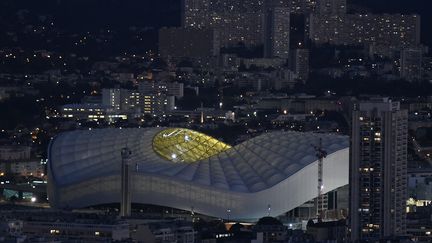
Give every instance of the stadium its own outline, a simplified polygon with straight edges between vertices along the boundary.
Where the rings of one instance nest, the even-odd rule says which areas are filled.
[[[266,215],[277,216],[287,212],[317,197],[318,163],[314,146],[322,140],[322,147],[328,154],[323,163],[324,193],[329,192],[348,184],[349,172],[349,137],[332,134],[314,133],[305,133],[290,131],[269,132],[233,146],[196,131],[180,128],[143,128],[115,129],[104,129],[82,130],[63,133],[54,138],[49,147],[48,174],[49,178],[48,195],[52,208],[80,208],[111,203],[119,203],[121,198],[121,150],[126,147],[132,151],[131,160],[132,167],[131,178],[131,199],[133,203],[163,206],[186,210],[193,210],[198,213],[219,218],[243,219],[257,219]]]

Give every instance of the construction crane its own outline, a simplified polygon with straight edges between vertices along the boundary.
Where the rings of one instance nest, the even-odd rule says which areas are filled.
[[[317,190],[318,188],[317,207],[317,215],[318,219],[321,219],[323,215],[322,215],[325,210],[324,205],[325,207],[325,196],[323,192],[324,191],[323,176],[323,159],[327,157],[327,152],[323,149],[322,144],[322,137],[321,139],[320,137],[318,146],[314,145],[312,145],[315,150],[316,154],[316,156],[318,159],[318,183]]]

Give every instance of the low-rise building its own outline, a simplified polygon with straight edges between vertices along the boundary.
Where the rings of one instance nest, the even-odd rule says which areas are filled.
[[[307,228],[307,233],[312,235],[316,242],[331,242],[329,241],[338,242],[342,242],[346,241],[347,231],[347,226],[345,220],[336,221],[320,222],[314,223],[313,221],[309,221]]]
[[[48,237],[70,239],[78,238],[82,240],[96,240],[100,241],[107,240],[123,240],[129,238],[129,225],[126,223],[115,223],[111,224],[105,223],[90,223],[56,222],[23,221],[22,233],[31,236],[33,235],[41,237]]]
[[[193,229],[192,223],[188,223],[183,221],[158,221],[154,222],[150,222],[141,224],[137,224],[132,226],[133,230],[131,234],[131,238],[136,241],[144,243],[159,243],[169,242],[188,243],[192,243],[196,242],[197,236],[196,238],[197,232]]]
[[[259,235],[263,234],[262,235],[262,238],[258,236],[258,239],[262,239],[261,243],[262,242],[284,242],[287,238],[287,229],[278,219],[271,217],[262,217],[253,228],[253,231]]]
[[[13,146],[0,146],[0,161],[6,161],[25,160],[30,158],[31,156],[31,147],[29,146],[17,146],[11,145]]]
[[[90,104],[87,103],[83,104],[70,104],[64,105],[61,109],[61,113],[63,118],[67,118],[77,120],[94,120],[96,121],[101,120],[105,120],[110,121],[122,119],[127,119],[127,114],[123,114],[115,111],[114,107],[110,107],[100,104]]]

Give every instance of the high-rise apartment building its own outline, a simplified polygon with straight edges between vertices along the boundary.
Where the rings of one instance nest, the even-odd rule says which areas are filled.
[[[215,28],[220,34],[221,46],[228,46],[235,45],[241,42],[247,45],[255,45],[262,44],[262,29],[263,15],[262,13],[264,1],[262,0],[183,0],[182,7],[182,19],[183,27],[188,28]]]
[[[317,0],[315,10],[309,15],[309,30],[308,30],[311,40],[316,43],[329,43],[338,42],[345,39],[344,27],[345,23],[347,5],[346,0]]]
[[[407,171],[407,125],[408,115],[406,110],[400,110],[400,103],[385,99],[362,102],[355,107],[352,117],[352,130],[350,174],[350,218],[351,240],[355,242],[370,239],[374,240],[403,235],[406,230]]]
[[[294,49],[296,50],[292,50],[292,53],[290,62],[291,70],[296,74],[298,79],[305,81],[309,78],[309,57],[310,53],[308,49]]]
[[[309,15],[308,22],[308,30],[310,40],[315,43],[320,44],[325,44],[327,43],[335,45],[341,45],[348,44],[345,31],[346,19],[346,15],[322,15],[313,13]]]
[[[346,14],[347,10],[347,1],[345,0],[317,0],[316,3],[316,7],[315,12],[322,15],[341,15]]]
[[[289,9],[291,13],[300,14],[304,14],[313,12],[316,8],[318,0],[264,0],[265,4],[275,6],[284,7],[289,8]]]
[[[416,48],[410,48],[404,49],[401,51],[400,58],[400,74],[401,78],[405,79],[410,81],[419,80],[422,78],[423,70],[422,66],[423,62],[423,50],[420,46]]]
[[[321,44],[327,43],[337,45],[370,45],[400,47],[406,47],[420,44],[420,15],[386,14],[345,14],[341,12],[334,14],[322,14],[318,11],[310,15],[309,20],[309,37],[314,43]],[[333,10],[327,10],[325,8],[321,11],[332,13]]]
[[[352,15],[347,15],[345,31],[347,34],[347,43],[357,44],[374,44],[382,46],[388,46],[405,47],[420,44],[420,15],[388,14],[354,14]]]
[[[285,59],[289,57],[290,43],[290,12],[289,8],[281,7],[271,7],[266,10],[265,18],[264,39],[264,56],[272,58],[274,57],[285,58]]]
[[[327,43],[335,45],[373,45],[387,47],[394,47],[398,48],[420,44],[420,16],[416,15],[392,14],[347,14],[347,4],[346,0],[317,0],[315,11],[309,16],[309,36],[312,41],[318,44],[322,44]]]
[[[310,13],[315,10],[317,1],[315,0],[290,0],[289,2],[288,0],[288,6],[286,7],[289,7],[291,12],[294,13]],[[287,2],[286,0],[278,0],[282,2]]]

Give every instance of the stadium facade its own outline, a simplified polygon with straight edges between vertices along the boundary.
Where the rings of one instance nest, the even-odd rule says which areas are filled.
[[[320,140],[328,155],[324,160],[324,192],[328,192],[348,184],[349,172],[349,137],[334,134],[287,132],[272,132],[253,138],[235,146],[230,146],[216,139],[192,130],[179,128],[151,128],[141,129],[132,129],[104,129],[82,130],[63,133],[54,138],[49,147],[48,174],[49,178],[48,191],[49,200],[52,206],[58,208],[81,208],[95,205],[120,202],[121,150],[126,147],[132,151],[131,162],[133,169],[131,176],[132,185],[131,196],[133,203],[150,204],[194,211],[206,215],[223,218],[238,219],[256,219],[266,215],[277,216],[291,210],[317,197],[318,164],[313,145],[318,145]]]

